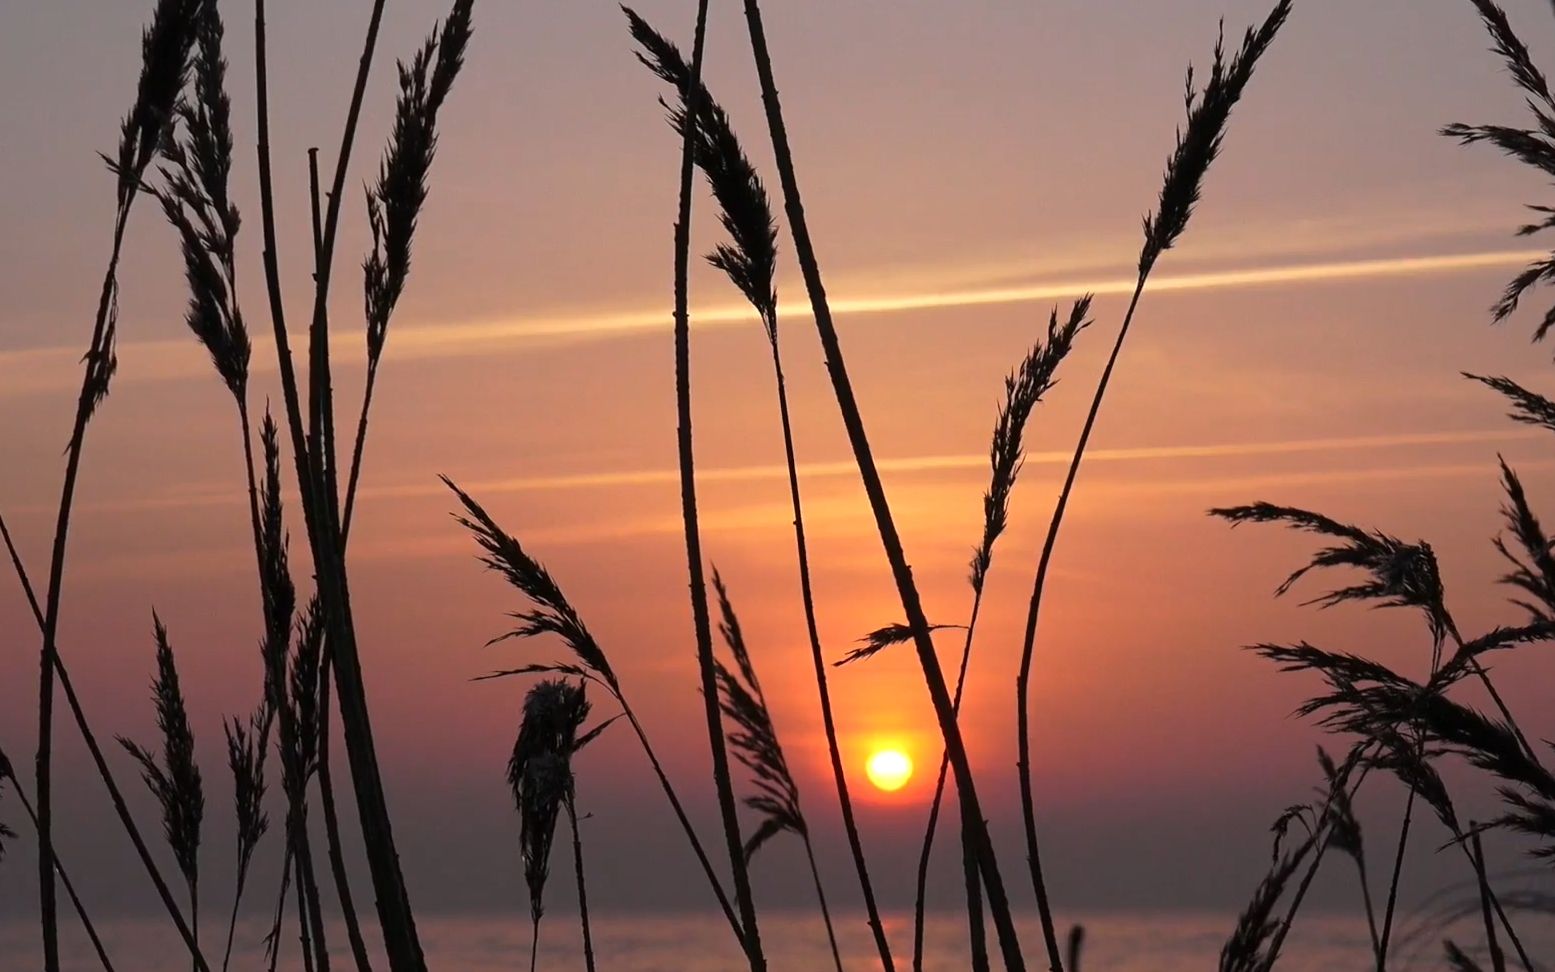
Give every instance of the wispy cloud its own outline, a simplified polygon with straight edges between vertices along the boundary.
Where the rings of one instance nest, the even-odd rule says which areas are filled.
[[[527,346],[614,339],[667,330],[670,318],[664,310],[636,310],[469,322],[425,323],[398,329],[391,353],[398,358],[431,358],[486,354]],[[1153,277],[1151,288],[1156,294],[1240,288],[1287,287],[1397,277],[1437,275],[1520,265],[1546,254],[1530,250],[1497,250],[1468,253],[1408,256],[1281,264]],[[871,315],[916,311],[1045,302],[1088,292],[1103,295],[1128,294],[1134,285],[1132,276],[1114,276],[995,286],[933,289],[840,298],[832,306],[840,314]],[[0,396],[36,394],[74,386],[79,380],[79,348],[45,348],[0,352]],[[210,366],[192,341],[127,342],[120,347],[120,380],[170,380],[205,376]],[[704,328],[746,324],[753,320],[748,307],[731,303],[701,307],[693,311],[694,325]],[[274,352],[257,346],[254,361],[256,368],[270,368]],[[808,315],[808,306],[799,300],[783,308],[791,317]],[[346,340],[361,340],[360,332],[342,334]],[[340,356],[349,365],[352,356]]]

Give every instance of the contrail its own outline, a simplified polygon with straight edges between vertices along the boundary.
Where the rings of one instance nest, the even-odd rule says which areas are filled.
[[[399,358],[419,359],[483,354],[531,344],[550,344],[619,338],[669,329],[668,311],[631,311],[489,321],[408,325],[395,329],[389,353]],[[1331,283],[1365,279],[1433,275],[1519,265],[1548,254],[1531,250],[1503,250],[1456,254],[1393,257],[1280,265],[1153,277],[1151,292],[1164,293]],[[995,287],[965,288],[858,297],[833,301],[839,314],[867,315],[909,311],[1017,304],[1053,300],[1082,294],[1117,295],[1132,292],[1133,277],[1107,277]],[[79,347],[0,351],[0,395],[41,393],[79,384]],[[166,380],[205,377],[210,366],[193,339],[121,343],[120,380]],[[695,308],[693,322],[700,328],[740,325],[755,320],[747,306],[730,304]],[[254,360],[256,370],[273,368],[273,348],[257,337]],[[791,316],[808,317],[808,306],[801,301],[783,308]],[[361,341],[361,331],[340,331],[341,338]],[[349,355],[340,356],[349,368],[356,363]]]

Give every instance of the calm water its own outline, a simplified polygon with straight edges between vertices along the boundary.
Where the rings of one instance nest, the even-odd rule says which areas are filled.
[[[1103,913],[1082,917],[1087,932],[1082,972],[1204,972],[1213,969],[1231,920],[1228,915]],[[677,916],[669,917],[602,917],[593,924],[598,966],[604,972],[723,972],[740,968],[721,918]],[[427,915],[418,922],[431,965],[439,972],[506,972],[527,968],[530,939],[527,918],[441,918]],[[1361,972],[1369,966],[1365,924],[1349,918],[1310,916],[1297,925],[1280,966],[1281,972]],[[763,936],[774,972],[825,970],[832,965],[819,920],[809,915],[763,915]],[[188,966],[176,960],[177,944],[156,922],[108,922],[102,930],[112,958],[120,972],[155,972]],[[548,970],[583,969],[575,915],[559,909],[542,923],[540,968]],[[1441,969],[1440,937],[1450,933],[1466,946],[1477,943],[1476,926],[1469,924],[1448,930],[1405,926],[1398,969]],[[966,969],[964,920],[948,916],[932,919],[927,933],[927,968],[939,972],[962,972]],[[15,924],[0,924],[0,971],[21,972],[39,967],[36,928]],[[845,964],[852,970],[878,969],[870,935],[861,918],[843,916],[838,927]],[[232,968],[241,972],[263,968],[258,943],[265,930],[257,921],[240,927]],[[1535,958],[1555,954],[1555,929],[1550,918],[1527,916],[1523,933]],[[65,967],[70,972],[93,972],[100,967],[73,926],[69,926]],[[894,949],[910,949],[910,915],[888,920]],[[1040,949],[1040,932],[1032,918],[1021,929],[1029,951]],[[293,923],[281,967],[298,969]]]

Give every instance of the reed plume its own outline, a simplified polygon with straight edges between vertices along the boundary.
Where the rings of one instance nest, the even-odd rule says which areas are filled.
[[[455,0],[446,21],[435,29],[409,63],[398,63],[399,90],[393,131],[381,162],[376,183],[366,191],[367,213],[374,246],[363,262],[365,319],[367,326],[367,367],[363,397],[347,483],[341,533],[349,534],[372,400],[391,317],[404,290],[410,272],[413,239],[428,192],[427,182],[437,147],[437,116],[463,64],[472,29],[473,0]]]
[[[1505,12],[1492,0],[1470,0],[1491,36],[1494,52],[1501,57],[1517,88],[1523,93],[1525,105],[1535,123],[1532,129],[1493,124],[1475,125],[1455,123],[1444,126],[1440,133],[1465,145],[1488,143],[1514,159],[1545,174],[1555,176],[1555,105],[1545,75],[1534,63],[1529,49],[1514,31]],[[1493,321],[1499,323],[1513,314],[1528,291],[1555,278],[1555,252],[1548,257],[1530,263],[1510,281],[1492,308]],[[1555,226],[1555,208],[1535,205],[1527,207],[1541,217],[1536,222],[1519,227],[1518,236],[1531,236]],[[1535,342],[1542,340],[1555,323],[1555,307],[1546,312],[1532,335]]]
[[[538,681],[526,694],[521,725],[507,769],[507,778],[520,820],[520,847],[526,882],[529,890],[533,932],[530,971],[536,968],[540,924],[551,849],[559,816],[573,789],[571,758],[578,744],[578,733],[590,710],[583,684],[558,679]]]
[[[152,695],[162,742],[161,761],[149,750],[122,736],[117,740],[140,765],[144,781],[161,808],[164,834],[186,883],[190,904],[190,924],[198,943],[198,858],[205,804],[202,776],[194,753],[194,738],[181,688],[174,655],[165,627],[154,611],[153,615],[157,673],[152,685]]]
[[[528,608],[510,615],[519,625],[487,643],[492,644],[509,639],[553,635],[573,654],[574,661],[531,664],[513,669],[495,671],[479,678],[490,679],[533,674],[557,674],[577,677],[598,684],[615,699],[632,728],[734,934],[744,944],[743,928],[672,784],[664,770],[607,657],[548,570],[525,550],[516,538],[502,529],[482,506],[445,476],[442,480],[458,498],[464,512],[454,514],[455,520],[471,534],[482,552],[480,560],[489,569],[501,575],[528,603]]]
[[[690,226],[698,125],[682,125],[678,200],[673,249],[673,331],[677,428],[677,452],[689,590],[701,692],[714,781],[741,929],[741,938],[752,972],[763,972],[766,966],[747,868],[743,855],[738,813],[717,697],[717,680],[697,504],[691,386],[689,298]],[[709,0],[698,0],[689,69],[679,90],[686,117],[699,120],[704,113],[702,71]],[[637,57],[652,70],[656,62],[684,61],[674,47],[645,25],[630,9],[624,8],[634,39],[646,50]]]
[[[265,765],[270,724],[273,717],[267,704],[262,703],[258,711],[251,715],[246,724],[235,718],[223,720],[230,772],[233,776],[237,842],[237,865],[234,894],[223,961],[223,971],[229,967],[236,923],[254,853],[269,827],[269,818],[264,809],[264,798],[266,794]]]
[[[801,808],[798,787],[789,768],[739,622],[720,574],[715,569],[712,577],[720,609],[719,631],[735,661],[735,670],[717,661],[720,708],[732,726],[728,738],[738,760],[751,772],[756,794],[744,798],[745,805],[761,815],[761,822],[745,841],[743,849],[747,861],[770,839],[785,831],[797,835],[804,845],[836,969],[841,972],[842,965],[832,921],[814,855],[808,826]]]

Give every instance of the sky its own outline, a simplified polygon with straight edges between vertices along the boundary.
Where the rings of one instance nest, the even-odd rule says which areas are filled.
[[[1546,389],[1549,350],[1527,343],[1540,303],[1493,329],[1487,307],[1539,244],[1512,234],[1547,187],[1490,151],[1460,148],[1435,134],[1448,121],[1521,123],[1521,108],[1466,0],[1303,0],[1251,85],[1187,236],[1161,262],[1121,361],[1061,536],[1035,660],[1033,747],[1040,826],[1058,908],[1237,907],[1263,872],[1269,820],[1313,785],[1319,731],[1289,715],[1314,686],[1237,650],[1248,643],[1305,639],[1423,671],[1430,647],[1416,617],[1349,608],[1320,612],[1272,589],[1311,552],[1311,540],[1210,521],[1207,507],[1268,498],[1433,543],[1456,617],[1468,631],[1519,618],[1499,586],[1497,454],[1520,470],[1537,502],[1555,482],[1548,442],[1459,372],[1504,374]],[[502,778],[525,685],[471,677],[561,654],[555,644],[501,642],[518,597],[477,563],[437,474],[451,475],[546,563],[599,638],[710,842],[715,832],[680,530],[669,309],[678,145],[613,3],[479,4],[468,65],[448,103],[410,283],[388,338],[351,551],[353,599],[379,753],[414,902],[428,912],[520,913],[517,825]],[[1095,320],[1033,419],[1009,532],[996,552],[964,709],[968,746],[1011,883],[1021,888],[1012,683],[1037,550],[1080,420],[1127,301],[1140,234],[1180,117],[1184,66],[1206,62],[1221,15],[1233,32],[1267,12],[1251,0],[979,0],[967,3],[791,0],[768,6],[769,32],[805,199],[860,404],[931,620],[962,623],[1001,379],[1042,333],[1050,308],[1096,292]],[[220,720],[257,702],[259,614],[232,403],[182,323],[184,288],[173,236],[152,205],[136,207],[121,275],[119,377],[88,438],[63,601],[60,648],[99,734],[153,739],[151,609],[167,622],[190,699],[211,796],[209,860],[231,861]],[[5,3],[0,44],[0,434],[0,501],[35,575],[44,572],[73,400],[110,229],[112,184],[95,153],[111,145],[134,83],[145,3]],[[704,548],[729,584],[798,778],[835,899],[855,907],[805,639],[766,339],[725,280],[701,265],[692,274],[694,412]],[[900,613],[784,236],[778,292],[823,642],[832,658]],[[916,659],[901,649],[832,673],[840,733],[883,897],[903,906],[939,751]],[[272,103],[283,272],[293,321],[307,305],[307,148],[332,165],[368,5],[272,3]],[[634,741],[613,729],[579,760],[579,789],[601,908],[706,908],[694,865]],[[348,184],[336,264],[337,408],[352,418],[362,385],[359,262],[369,243],[359,187],[372,177],[394,104],[391,57],[412,52],[445,5],[390,3]],[[59,722],[60,845],[109,910],[147,908],[144,882],[69,722]],[[227,9],[237,132],[240,288],[251,321],[262,322],[248,7]],[[37,634],[17,585],[1,583],[0,741],[20,766],[33,746]],[[742,17],[721,2],[709,32],[707,77],[763,172],[771,171]],[[1544,737],[1555,663],[1530,651],[1496,664],[1509,703]],[[757,896],[777,906],[809,901],[797,856],[773,850],[756,861]],[[888,744],[913,756],[918,777],[889,796],[863,784],[865,757]],[[1555,25],[1543,0],[1509,0],[1507,7],[1538,57],[1555,51]],[[32,908],[32,874],[22,846],[0,871],[0,914]],[[639,12],[674,37],[689,34],[691,3],[643,0]],[[1362,802],[1387,841],[1405,794],[1382,784]],[[255,401],[279,397],[270,342],[256,340]],[[692,244],[704,253],[721,239],[708,199],[699,192]],[[936,870],[936,904],[955,905],[956,869],[947,857]],[[1422,894],[1452,874],[1421,841]],[[1353,905],[1337,881],[1320,900]]]

